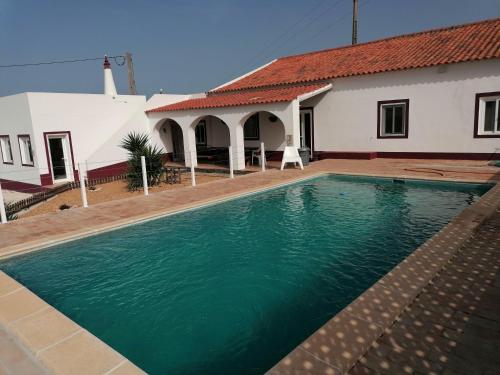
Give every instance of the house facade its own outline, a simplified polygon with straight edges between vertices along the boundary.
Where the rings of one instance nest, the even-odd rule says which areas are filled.
[[[120,141],[114,142],[115,146],[107,148],[105,152],[99,152],[102,145],[114,138],[116,133],[133,121],[135,116],[143,111],[146,98],[138,96],[113,96],[98,94],[24,93],[0,98],[1,127],[0,134],[1,161],[0,166],[0,177],[4,188],[16,190],[37,191],[39,187],[58,183],[78,180],[78,163],[85,163],[91,169],[97,170],[107,165],[107,161],[125,159],[127,154],[117,146]]]
[[[24,93],[0,98],[0,180],[4,188],[27,191],[78,178],[80,164],[84,165],[82,172],[90,179],[122,174],[126,168],[126,152],[118,146],[126,134],[133,131],[150,133],[152,143],[161,147],[169,158],[189,166],[208,161],[227,163],[229,145],[235,169],[243,170],[252,162],[250,155],[263,144],[269,159],[280,160],[285,145],[309,149],[311,159],[346,158],[369,159],[377,157],[463,159],[487,160],[500,158],[500,18],[480,22],[400,36],[354,45],[280,58],[205,93],[186,95],[158,94],[147,100],[143,95],[117,95],[109,62],[104,60],[104,94]]]
[[[122,174],[126,169],[127,153],[118,145],[128,132],[149,132],[148,125],[144,111],[146,107],[146,97],[138,95],[117,95],[109,63],[105,58],[104,67],[104,94],[54,93],[30,92],[13,95],[0,98],[0,181],[4,189],[28,192],[38,192],[41,187],[50,185],[78,180],[81,165],[85,175],[90,178],[98,178]],[[161,95],[151,102],[162,105],[190,97],[185,95],[177,96]]]
[[[462,159],[492,159],[500,157],[500,124],[499,119],[500,91],[500,18],[475,23],[401,36],[360,44],[276,59],[260,68],[210,91],[202,96],[146,110],[153,139],[171,153],[186,161],[186,166],[198,163],[200,149],[232,146],[235,169],[244,169],[248,162],[248,151],[264,143],[265,150],[277,154],[287,145],[310,148],[311,158],[356,158],[367,159],[379,157]]]

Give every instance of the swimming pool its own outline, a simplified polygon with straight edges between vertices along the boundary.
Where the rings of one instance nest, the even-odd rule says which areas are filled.
[[[56,246],[46,250],[14,258],[0,263],[0,268],[145,370],[151,373],[186,374],[263,373],[443,226],[462,209],[477,200],[490,187],[483,185],[381,179],[330,175],[215,205],[170,216]]]

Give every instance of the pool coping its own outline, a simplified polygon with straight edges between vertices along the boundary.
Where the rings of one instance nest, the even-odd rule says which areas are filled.
[[[15,280],[0,270],[0,324],[17,345],[26,351],[30,356],[38,361],[49,373],[67,375],[79,373],[108,375],[145,374],[142,370],[114,349],[67,317]]]
[[[76,373],[91,373],[107,375],[121,375],[144,374],[146,373],[117,351],[56,309],[0,269],[0,324],[16,343],[40,362],[43,367],[51,373],[59,375],[72,375]],[[254,189],[250,189],[216,198],[181,206],[158,213],[137,216],[126,220],[116,221],[109,225],[91,229],[80,233],[67,235],[64,239],[51,240],[35,244],[29,243],[0,257],[0,259],[6,259],[51,247],[55,245],[149,221],[164,217],[205,207],[279,188],[322,176],[324,172],[320,172]]]
[[[359,177],[368,177],[384,179],[400,179],[416,181],[442,182],[484,185],[485,184],[494,186],[498,183],[494,181],[481,181],[468,179],[446,178],[427,178],[418,176],[402,175],[386,175],[362,173],[339,172],[323,171],[314,172],[303,177],[293,177],[290,179],[282,182],[269,184],[265,186],[245,190],[232,193],[219,197],[202,200],[193,203],[176,206],[172,209],[165,209],[134,216],[121,220],[116,220],[106,225],[100,224],[94,227],[87,228],[84,230],[76,231],[61,235],[51,236],[53,237],[43,241],[30,241],[4,248],[0,254],[0,260],[4,260],[13,257],[36,251],[42,250],[68,242],[91,236],[124,228],[132,225],[139,224],[189,211],[200,209],[221,203],[261,193],[327,175],[337,175]],[[127,198],[122,200],[124,201],[132,198]],[[216,181],[205,184],[216,183]]]
[[[64,243],[124,228],[133,225],[140,224],[166,217],[194,210],[202,209],[207,207],[261,193],[327,175],[336,173],[325,172],[321,171],[299,178],[293,178],[284,182],[276,183],[257,188],[251,189],[229,194],[219,197],[203,200],[188,204],[177,206],[172,209],[167,209],[135,216],[122,220],[117,220],[107,225],[99,225],[86,230],[73,232],[60,236],[52,236],[57,238],[42,241],[32,241],[12,246],[7,247],[8,250],[0,253],[0,260],[3,260],[33,252],[46,249]]]
[[[346,374],[355,364],[396,320],[404,310],[440,272],[446,264],[458,251],[465,242],[470,239],[480,225],[491,216],[500,205],[500,183],[493,183],[494,186],[477,201],[463,210],[438,232],[415,250],[395,267],[300,344],[269,370],[265,374],[272,375],[297,374]]]
[[[140,374],[144,372],[115,350],[68,318],[0,270],[0,322],[19,344],[35,356],[47,369],[56,374],[71,374],[76,372],[74,366],[82,366],[87,370],[90,362],[93,369],[98,368],[94,373],[109,374]],[[47,248],[59,244],[145,222],[168,216],[217,204],[276,189],[331,174],[383,178],[400,178],[410,180],[419,180],[449,182],[460,182],[478,184],[496,184],[490,181],[446,179],[396,175],[396,176],[335,172],[321,170],[302,177],[293,177],[285,181],[271,183],[264,186],[249,189],[213,198],[129,218],[115,221],[108,225],[101,225],[76,233],[70,233],[60,238],[35,243],[31,242],[13,246],[7,254],[3,254],[0,259],[4,259]],[[287,363],[290,356],[298,350],[300,355],[307,355],[309,363],[320,364],[336,371],[339,369],[313,352],[313,346],[306,341],[271,369],[270,373],[288,373],[278,368],[283,363]],[[379,283],[391,274],[394,270],[333,318],[330,322],[342,318],[341,314],[360,300],[370,302],[368,293]],[[494,190],[500,191],[500,183],[493,187],[474,204],[463,211],[448,224],[442,231],[468,210],[477,205]],[[440,231],[401,263],[396,268],[408,260],[415,253],[442,232]],[[375,321],[371,323],[378,330],[382,327]],[[47,324],[57,328],[48,331]],[[40,341],[46,343],[46,347],[39,347]],[[360,317],[356,319],[365,322],[369,321]],[[308,350],[302,349],[302,345],[306,345]],[[288,364],[284,369],[292,369]],[[354,316],[349,310],[347,314]],[[310,362],[309,356],[315,360]],[[294,367],[293,372],[299,369]]]

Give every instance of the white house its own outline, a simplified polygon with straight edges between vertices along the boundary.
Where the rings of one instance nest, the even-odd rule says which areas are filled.
[[[192,151],[196,155],[232,145],[234,162],[237,169],[244,169],[248,159],[248,150],[264,142],[266,150],[278,155],[285,145],[308,147],[315,158],[363,158],[386,157],[464,159],[500,158],[500,124],[499,120],[500,90],[500,18],[475,23],[428,31],[277,59],[245,75],[211,90],[203,96],[149,109],[147,114],[153,137],[167,152],[184,159],[190,166]]]
[[[144,113],[146,106],[146,96],[130,95],[117,95],[109,62],[105,57],[104,68],[104,94],[82,94],[29,92],[0,98],[0,179],[4,188],[32,192],[38,191],[40,187],[78,179],[78,164],[82,162],[89,177],[102,177],[123,173],[126,167],[126,152],[119,147],[120,142],[129,131],[148,132],[147,118]],[[163,95],[153,103],[164,104],[189,97],[184,95],[178,96]]]
[[[280,158],[284,146],[309,147],[311,158],[366,158],[385,157],[461,159],[500,159],[500,18],[401,36],[354,45],[280,58],[204,94],[181,95],[159,94],[146,101],[145,96],[117,95],[109,63],[104,62],[105,94],[24,93],[0,98],[0,179],[5,188],[24,190],[76,179],[78,174],[78,163],[84,163],[89,178],[120,174],[126,169],[126,153],[118,145],[129,131],[150,133],[152,142],[160,146],[169,157],[191,165],[191,153],[197,166],[198,160],[227,159],[227,146],[232,145],[234,166],[241,171],[248,164],[250,152],[263,142],[269,158]]]

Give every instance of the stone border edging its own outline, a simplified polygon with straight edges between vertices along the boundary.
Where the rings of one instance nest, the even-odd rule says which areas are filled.
[[[80,231],[70,232],[61,236],[53,236],[43,241],[36,240],[8,247],[0,254],[0,260],[4,260],[16,256],[36,251],[41,250],[67,242],[123,228],[132,225],[139,224],[188,211],[199,209],[252,195],[283,187],[292,184],[301,182],[332,173],[317,172],[301,178],[295,178],[282,182],[269,184],[258,188],[250,189],[206,200],[202,200],[192,203],[178,206],[171,209],[164,209],[139,215],[121,220],[117,220],[107,225],[99,225]]]
[[[105,343],[51,306],[5,273],[0,270],[0,323],[14,340],[51,373],[60,375],[87,374],[104,374],[108,375],[145,374],[142,370]]]
[[[0,324],[4,324],[9,332],[14,335],[23,346],[28,348],[47,368],[58,374],[69,374],[77,372],[74,366],[84,366],[85,370],[95,369],[97,373],[114,374],[134,374],[143,372],[120,354],[53,308],[23,286],[0,271]],[[328,329],[342,335],[336,341],[341,342],[350,335],[363,333],[367,329],[378,338],[391,320],[391,316],[397,317],[402,310],[419,293],[403,295],[401,300],[397,288],[392,290],[388,285],[377,287],[377,283],[320,329],[322,337],[327,337]],[[328,174],[370,176],[366,174],[359,174],[323,171],[317,171],[301,178],[293,177],[279,183],[274,182],[258,187],[178,206],[173,209],[163,209],[115,221],[108,225],[98,225],[82,231],[70,232],[62,236],[49,237],[45,242],[35,241],[12,246],[0,258],[3,259],[52,246],[69,241],[190,210],[204,207],[263,192]],[[494,187],[472,206],[467,208],[439,232],[384,277],[379,283],[388,278],[387,283],[405,286],[406,279],[395,282],[389,277],[399,267],[448,227],[457,220],[461,220],[471,233],[488,215],[485,211],[488,206],[486,198],[494,190],[500,190],[499,184]],[[317,371],[318,366],[323,366],[326,374],[342,372],[343,364],[333,365],[327,355],[332,349],[320,342],[306,341],[290,354],[295,353],[304,359],[304,367],[301,371],[307,370],[311,366]],[[1,300],[11,295],[15,298],[30,300],[26,305],[22,302],[19,318],[9,322],[9,308],[5,311]],[[39,338],[49,340],[51,336],[66,333],[65,325],[72,326],[75,330],[46,347],[39,349],[31,341]],[[349,362],[362,356],[371,345],[370,341],[359,336],[352,339],[362,342],[360,355],[345,351],[339,354]],[[431,274],[421,261],[417,261],[408,267],[410,273],[416,270]],[[421,178],[372,175],[379,178],[406,178],[416,180]],[[48,330],[46,325],[54,322],[61,330]],[[28,313],[25,309],[32,305],[40,308]],[[337,330],[338,326],[348,328],[345,332]],[[271,370],[272,371],[283,362],[288,362],[287,357]],[[111,367],[102,373],[98,366],[105,368]],[[5,284],[9,292],[4,293]],[[442,263],[443,264],[452,256],[454,252]],[[440,267],[429,279],[435,276]],[[15,284],[15,290],[9,290]],[[314,350],[319,344],[319,351]],[[38,324],[32,322],[39,319]],[[73,358],[77,353],[79,358]],[[322,359],[321,353],[326,354]],[[354,305],[358,301],[359,306]]]
[[[403,311],[441,270],[444,266],[473,234],[476,228],[495,212],[500,203],[500,183],[497,183],[474,204],[466,208],[437,233],[418,248],[388,273],[320,328],[266,373],[270,375],[297,374],[346,374]]]

